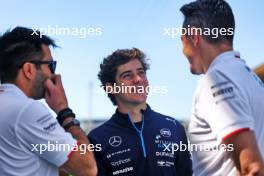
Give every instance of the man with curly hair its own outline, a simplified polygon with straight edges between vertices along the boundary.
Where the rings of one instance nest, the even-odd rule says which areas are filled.
[[[187,140],[184,128],[179,122],[172,118],[158,113],[152,110],[146,102],[148,93],[147,94],[148,81],[146,73],[149,66],[145,59],[145,54],[138,49],[134,48],[132,49],[121,49],[116,51],[104,59],[100,67],[100,71],[98,75],[101,82],[113,104],[117,106],[116,112],[113,115],[106,123],[91,131],[88,137],[93,144],[102,144],[102,151],[95,151],[95,155],[98,167],[98,171],[99,175],[142,175],[177,176],[188,176],[192,174],[192,168],[189,151],[187,149]],[[175,147],[181,144],[186,146],[185,150],[181,151]],[[114,87],[121,87],[120,91],[114,91]]]

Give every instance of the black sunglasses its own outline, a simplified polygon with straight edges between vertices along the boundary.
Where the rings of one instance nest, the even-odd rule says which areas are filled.
[[[20,67],[21,67],[27,62],[32,63],[38,65],[44,64],[48,64],[48,66],[52,74],[54,74],[56,69],[57,61],[52,61],[54,60],[48,61],[44,61],[30,60],[32,61],[27,61],[23,63]]]

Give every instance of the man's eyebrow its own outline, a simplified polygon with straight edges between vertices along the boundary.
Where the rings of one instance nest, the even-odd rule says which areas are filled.
[[[131,72],[133,71],[130,70],[126,71],[120,74],[119,77],[121,77],[125,74],[129,73],[133,73]]]
[[[124,74],[131,73],[133,72],[130,70],[126,71],[123,71],[125,72],[121,73],[119,77],[122,77]],[[141,68],[137,68],[137,71],[141,71],[144,70],[145,71],[143,67],[139,67]]]
[[[144,70],[144,71],[146,70],[142,67],[141,67],[136,70],[140,71]]]

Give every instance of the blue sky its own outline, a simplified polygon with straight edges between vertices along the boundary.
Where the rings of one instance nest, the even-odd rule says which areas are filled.
[[[89,0],[85,1],[47,0],[38,2],[31,0],[25,1],[12,0],[1,2],[0,21],[1,21],[0,32],[4,32],[9,28],[16,26],[24,26],[34,28],[60,27],[77,28],[100,28],[102,35],[91,35],[84,38],[79,38],[82,36],[64,35],[50,35],[61,48],[53,50],[53,58],[58,61],[58,66],[57,73],[61,73],[70,106],[76,113],[80,119],[108,119],[116,109],[104,93],[98,93],[98,88],[100,84],[97,78],[97,74],[99,70],[99,65],[104,57],[110,54],[117,49],[137,47],[145,52],[150,61],[151,66],[148,75],[149,81],[151,85],[167,86],[168,94],[156,94],[148,98],[148,102],[154,110],[169,115],[178,119],[189,119],[193,95],[199,76],[190,75],[188,62],[182,53],[180,36],[172,37],[168,35],[164,35],[164,28],[180,27],[183,20],[182,14],[179,12],[179,8],[184,4],[192,1],[184,0],[172,0],[162,1],[148,0],[144,1],[140,0],[129,0],[125,1],[117,0],[106,1],[100,0],[93,1]],[[264,1],[256,0],[249,3],[248,1],[228,0],[231,6],[235,15],[236,25],[234,48],[241,52],[241,57],[246,60],[249,66],[253,68],[262,63],[264,58],[263,53],[263,41],[264,13],[263,11]]]

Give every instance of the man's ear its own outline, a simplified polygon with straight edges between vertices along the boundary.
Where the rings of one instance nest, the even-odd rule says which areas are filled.
[[[190,38],[192,43],[194,47],[197,47],[201,39],[202,35],[202,33],[201,28],[198,28],[193,26],[192,28],[191,26],[191,33]]]
[[[26,79],[32,80],[34,77],[36,70],[35,66],[34,65],[34,64],[29,63],[25,63],[22,68],[22,72],[24,75]]]
[[[112,83],[108,82],[107,82],[105,86],[105,89],[106,93],[109,93],[113,95],[115,94],[114,87]]]

